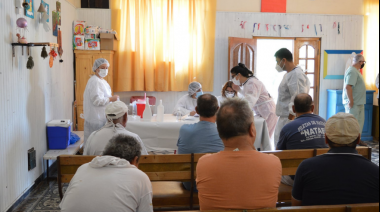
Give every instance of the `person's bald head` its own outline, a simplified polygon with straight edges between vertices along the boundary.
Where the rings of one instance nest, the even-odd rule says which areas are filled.
[[[295,97],[293,109],[296,114],[300,114],[313,113],[314,111],[314,103],[312,98],[309,94],[303,93],[301,94],[299,94]]]

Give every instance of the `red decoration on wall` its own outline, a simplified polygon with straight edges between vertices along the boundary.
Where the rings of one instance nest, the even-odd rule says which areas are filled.
[[[261,0],[261,12],[279,13],[286,13],[287,4],[287,0]]]

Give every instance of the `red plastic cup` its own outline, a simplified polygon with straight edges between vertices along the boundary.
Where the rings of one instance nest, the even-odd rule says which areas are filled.
[[[142,119],[143,117],[143,115],[146,105],[145,103],[138,103],[136,104],[137,106],[137,115],[141,117]]]

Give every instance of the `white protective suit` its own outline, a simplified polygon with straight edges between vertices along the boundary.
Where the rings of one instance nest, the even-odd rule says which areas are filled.
[[[304,72],[300,67],[296,67],[294,70],[286,74],[283,79],[279,87],[278,92],[279,92],[277,105],[276,108],[276,114],[280,117],[275,130],[275,145],[276,147],[280,137],[281,131],[285,125],[291,122],[289,119],[289,114],[296,115],[293,111],[294,99],[298,94],[305,93],[309,94],[310,88],[310,83],[309,79]]]
[[[148,176],[126,160],[111,156],[95,157],[91,162],[83,165],[79,168],[71,181],[62,201],[59,205],[62,212],[105,212],[109,211],[116,212],[153,212],[152,200],[153,196],[152,191],[152,185]]]
[[[179,108],[180,116],[182,116],[187,115],[194,111],[195,111],[195,107],[197,106],[197,99],[193,99],[190,95],[187,94],[179,99],[174,109],[173,115],[177,115]]]
[[[85,144],[84,151],[83,155],[94,155],[98,156],[103,155],[103,153],[104,149],[110,140],[115,136],[119,134],[122,134],[127,135],[133,137],[138,141],[141,146],[141,155],[148,155],[148,153],[141,139],[138,135],[128,131],[120,124],[116,124],[114,129],[114,124],[110,122],[109,122],[101,129],[92,133]]]
[[[106,105],[110,103],[109,97],[112,97],[112,92],[110,87],[106,80],[100,78],[95,75],[89,79],[84,94],[84,101],[83,106],[85,123],[84,124],[84,142],[86,143],[87,139],[88,139],[92,132],[97,131],[105,125],[107,121],[105,113],[105,109]]]
[[[267,123],[270,136],[272,138],[274,133],[278,119],[276,113],[276,105],[274,101],[270,96],[264,84],[255,77],[251,77],[243,84],[243,88],[239,91],[244,97],[248,102],[253,111],[258,115],[265,119]]]

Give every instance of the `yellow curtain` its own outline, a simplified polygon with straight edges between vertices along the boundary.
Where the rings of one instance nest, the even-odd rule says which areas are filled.
[[[187,91],[189,82],[198,81],[203,85],[203,91],[213,91],[214,57],[216,10],[216,0],[111,0],[112,16],[112,27],[118,32],[120,40],[115,59],[114,91],[118,92],[127,91]]]
[[[364,34],[365,38],[364,41],[365,43],[364,52],[367,62],[366,67],[364,71],[364,76],[367,89],[373,90],[377,90],[375,84],[375,80],[379,71],[379,0],[364,0],[365,20],[365,30]]]

